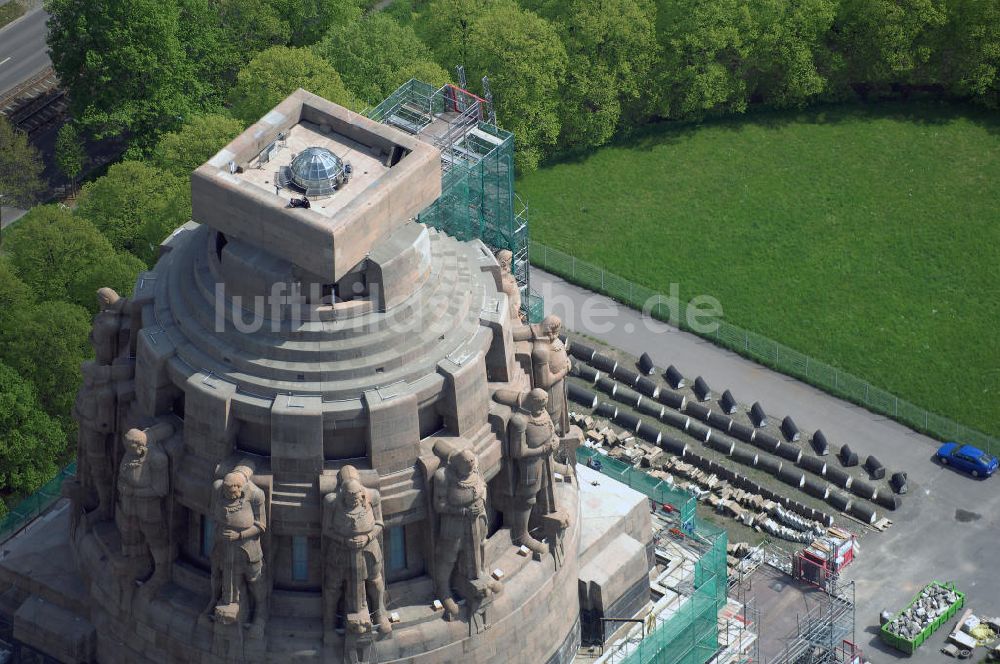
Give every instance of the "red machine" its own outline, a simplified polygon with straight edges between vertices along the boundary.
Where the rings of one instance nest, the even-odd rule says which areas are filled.
[[[807,547],[796,554],[793,560],[794,577],[825,589],[831,577],[837,574],[854,560],[857,547],[855,535],[838,528],[830,527],[825,536],[816,539]]]

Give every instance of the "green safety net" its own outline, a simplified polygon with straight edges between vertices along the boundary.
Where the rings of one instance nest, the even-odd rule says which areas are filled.
[[[73,462],[37,491],[30,495],[9,511],[0,521],[0,542],[8,540],[34,519],[45,511],[61,497],[63,484],[66,479],[76,474],[76,463]]]
[[[679,512],[683,535],[692,549],[702,553],[694,569],[694,591],[671,613],[658,616],[655,628],[620,661],[626,664],[702,664],[713,656],[719,648],[718,633],[718,614],[727,601],[727,532],[698,518],[695,514],[696,498],[688,492],[676,488],[626,463],[599,453],[590,448],[582,447],[577,452],[579,462],[586,464],[592,457],[600,461],[600,472],[646,495],[653,501],[670,505]]]

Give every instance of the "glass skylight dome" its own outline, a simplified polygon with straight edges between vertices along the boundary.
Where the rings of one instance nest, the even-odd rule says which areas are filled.
[[[295,157],[291,163],[290,168],[291,181],[308,196],[320,196],[331,195],[342,184],[346,181],[344,161],[328,149],[320,147],[308,147]]]

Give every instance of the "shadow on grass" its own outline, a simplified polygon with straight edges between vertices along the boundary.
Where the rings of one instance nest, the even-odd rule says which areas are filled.
[[[891,120],[925,126],[942,126],[961,119],[967,120],[991,133],[1000,133],[1000,114],[970,103],[951,101],[921,100],[907,102],[899,101],[859,102],[814,105],[804,109],[754,111],[746,114],[709,118],[699,121],[664,121],[652,122],[610,142],[605,146],[638,150],[650,150],[666,145],[678,144],[692,137],[699,131],[709,127],[737,132],[749,126],[773,130],[778,130],[793,124],[832,125],[871,120]],[[595,153],[594,147],[558,154],[542,163],[542,167],[583,162]]]

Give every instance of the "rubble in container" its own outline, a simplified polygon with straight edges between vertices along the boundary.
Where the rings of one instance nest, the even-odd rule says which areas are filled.
[[[951,606],[958,600],[958,596],[953,590],[935,585],[930,585],[923,590],[913,604],[890,621],[887,626],[888,631],[909,640],[914,639],[938,618],[946,613]]]

